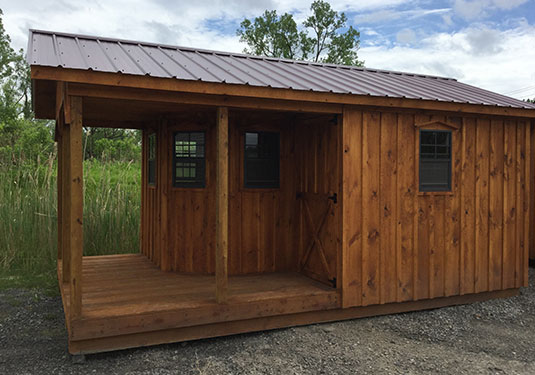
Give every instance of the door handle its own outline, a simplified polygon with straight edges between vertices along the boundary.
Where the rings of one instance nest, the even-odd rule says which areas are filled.
[[[332,200],[335,205],[337,202],[337,193],[333,193],[332,195],[327,197],[328,199]]]

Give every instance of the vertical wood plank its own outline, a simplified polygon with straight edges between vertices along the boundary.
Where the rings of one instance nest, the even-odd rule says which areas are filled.
[[[462,140],[463,136],[461,131],[464,127],[462,123],[462,119],[457,117],[450,117],[447,119],[448,123],[459,125],[460,130],[452,132],[452,195],[448,195],[444,196],[445,211],[444,220],[445,231],[443,276],[444,282],[444,296],[451,296],[460,294],[460,261],[461,263],[460,244],[462,235],[460,222],[461,214],[461,200],[462,194],[461,190],[462,168],[462,160],[464,142]],[[469,230],[473,231],[473,227]]]
[[[502,288],[506,289],[515,287],[515,271],[517,247],[515,230],[516,224],[516,214],[515,216],[516,204],[515,198],[516,190],[516,123],[507,119],[504,123],[504,187],[503,220],[504,224],[503,231],[502,262],[503,273],[502,274]]]
[[[535,223],[535,219],[531,222],[530,213],[530,209],[533,205],[532,201],[535,201],[532,197],[535,189],[535,183],[533,183],[533,178],[535,177],[535,173],[530,173],[535,165],[535,154],[532,147],[535,147],[534,143],[535,139],[535,132],[533,131],[534,121],[531,124],[527,123],[525,127],[525,153],[526,157],[525,168],[525,181],[531,181],[530,187],[529,189],[526,185],[524,199],[524,242],[525,246],[524,250],[523,269],[523,286],[526,287],[529,285],[529,272],[528,268],[529,264],[528,260],[529,256],[529,236],[530,232],[534,232],[531,227]],[[535,248],[531,247],[532,254],[535,260]],[[531,244],[532,247],[535,244]]]
[[[342,208],[343,212],[342,223],[342,307],[358,306],[362,303],[361,264],[362,222],[362,112],[345,106],[342,121],[343,157],[342,162]]]
[[[241,182],[241,168],[242,162],[241,158],[240,135],[238,121],[235,116],[229,116],[229,123],[230,145],[229,150],[231,150],[230,156],[231,170],[233,174],[229,176],[229,189],[230,219],[229,231],[230,235],[229,240],[229,275],[239,274],[242,268],[241,253],[242,255],[243,245],[241,239],[241,234],[244,223],[242,219],[242,195],[239,190]]]
[[[445,196],[435,195],[437,196],[431,196],[429,209],[429,243],[430,247],[429,254],[429,286],[430,298],[440,297],[444,295],[444,254],[445,232],[444,220],[445,206]]]
[[[216,193],[216,268],[215,277],[216,275],[216,302],[221,303],[226,302],[228,291],[228,215],[229,208],[228,201],[228,183],[229,163],[228,140],[228,109],[220,106],[217,110],[217,148]]]
[[[399,255],[397,251],[396,241],[397,237],[396,233],[397,229],[396,221],[397,215],[396,189],[397,185],[397,119],[396,114],[390,113],[382,113],[381,117],[380,132],[380,143],[379,147],[380,159],[380,213],[380,277],[380,303],[387,303],[396,301],[397,297],[397,258]]]
[[[71,122],[69,126],[70,131],[69,144],[70,157],[69,161],[70,177],[69,183],[71,187],[69,192],[70,210],[71,263],[70,292],[70,309],[71,319],[76,319],[80,317],[82,313],[82,268],[83,246],[83,161],[82,138],[82,97],[71,97]]]
[[[413,299],[413,280],[415,248],[417,241],[414,235],[415,230],[414,220],[417,216],[415,209],[415,201],[417,201],[417,186],[415,186],[415,168],[414,151],[415,147],[414,140],[414,116],[405,114],[398,114],[398,135],[397,139],[398,157],[398,199],[398,237],[397,246],[399,254],[398,257],[397,273],[398,277],[398,302],[407,301]]]
[[[489,262],[489,195],[490,151],[490,120],[478,119],[476,127],[476,183],[475,194],[476,198],[475,203],[476,227],[475,244],[475,280],[475,293],[489,290],[488,276]]]
[[[363,139],[362,143],[363,155],[363,170],[367,171],[363,175],[363,193],[362,210],[363,234],[362,257],[362,305],[368,305],[380,303],[380,287],[379,283],[380,261],[379,253],[380,249],[380,203],[379,168],[380,162],[379,157],[380,135],[380,113],[376,112],[364,112],[363,117]]]
[[[489,287],[490,291],[497,290],[502,289],[503,225],[504,185],[504,128],[502,120],[491,120],[490,155],[490,170],[489,193],[490,202],[489,207]]]
[[[463,118],[462,141],[462,170],[460,186],[461,190],[461,202],[462,206],[460,220],[461,218],[460,269],[460,294],[474,293],[475,281],[474,283],[475,271],[475,234],[478,229],[475,222],[476,215],[475,202],[476,192],[475,188],[476,182],[475,170],[476,162],[476,144],[478,141],[476,137],[476,122],[474,118]]]
[[[516,246],[515,259],[515,287],[518,288],[522,286],[523,276],[523,268],[522,264],[525,244],[523,240],[524,222],[523,212],[524,182],[524,169],[525,158],[524,137],[525,133],[524,128],[525,124],[521,121],[516,121],[516,140],[515,138],[516,153],[515,170],[516,176],[515,199],[515,220],[516,224],[515,229],[515,242]]]
[[[430,298],[430,285],[431,281],[430,266],[430,253],[434,244],[434,233],[433,208],[434,200],[432,196],[421,196],[417,195],[414,201],[416,214],[415,219],[414,239],[415,243],[414,264],[414,300]],[[415,143],[414,152],[415,187],[419,190],[419,145],[420,141],[419,134],[419,130],[414,132]],[[423,123],[429,121],[432,117],[424,115],[415,115],[415,123]]]
[[[169,190],[171,182],[171,178],[169,178],[170,161],[172,160],[171,152],[173,149],[170,145],[170,138],[168,132],[168,125],[166,120],[162,120],[160,124],[160,138],[158,152],[160,155],[159,171],[158,175],[159,179],[160,197],[159,233],[159,245],[161,270],[166,271],[170,271],[171,267],[173,255],[169,247],[168,228],[168,212]]]
[[[140,249],[142,254],[147,255],[146,242],[147,235],[146,234],[146,218],[147,212],[146,189],[146,179],[147,175],[146,168],[146,147],[147,149],[146,140],[146,129],[142,129],[141,132],[141,191],[140,224]]]

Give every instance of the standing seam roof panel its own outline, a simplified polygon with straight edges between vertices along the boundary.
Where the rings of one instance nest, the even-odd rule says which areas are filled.
[[[535,109],[535,105],[442,77],[369,69],[365,68],[326,64],[212,51],[107,38],[34,30],[30,30],[27,58],[31,66],[46,66],[150,76],[157,77],[278,88],[306,91],[363,95],[382,97],[418,99],[495,106]]]

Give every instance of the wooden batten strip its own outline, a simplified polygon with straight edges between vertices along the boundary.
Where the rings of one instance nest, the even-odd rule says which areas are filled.
[[[529,264],[529,247],[530,249],[529,236],[533,229],[532,227],[533,223],[530,222],[530,207],[532,207],[531,200],[533,195],[529,193],[533,188],[533,183],[531,183],[529,189],[526,185],[525,191],[524,202],[524,250],[523,273],[523,286],[528,288],[529,282],[529,272],[528,268]],[[531,147],[533,141],[532,137],[534,136],[531,131],[533,124],[527,123],[525,127],[525,153],[526,157],[525,166],[525,180],[527,185],[529,181],[532,181],[532,177],[531,169],[533,165],[531,161],[535,160],[533,159]],[[534,247],[534,244],[530,245]]]
[[[215,261],[216,267],[216,299],[218,303],[226,302],[228,291],[228,238],[229,184],[229,155],[228,144],[229,140],[228,117],[228,109],[224,107],[219,107],[217,111],[217,125],[216,180],[216,257]]]

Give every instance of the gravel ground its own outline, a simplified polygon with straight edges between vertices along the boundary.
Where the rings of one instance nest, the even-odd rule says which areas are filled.
[[[130,350],[87,356],[84,363],[74,363],[68,353],[61,303],[59,297],[48,297],[40,292],[17,289],[0,291],[0,373],[7,374],[94,374],[301,374],[408,373],[483,374],[535,374],[535,270],[530,268],[530,287],[522,289],[518,297],[434,310],[272,331]]]

